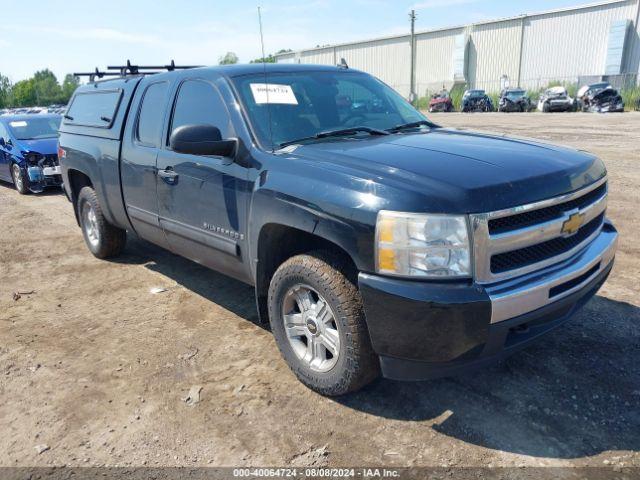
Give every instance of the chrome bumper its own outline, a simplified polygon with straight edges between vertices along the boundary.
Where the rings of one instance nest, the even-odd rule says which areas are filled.
[[[613,260],[616,252],[618,234],[610,223],[606,222],[597,237],[582,250],[570,259],[539,271],[486,287],[492,305],[491,322],[493,324],[536,310],[559,300],[581,289],[608,267]]]

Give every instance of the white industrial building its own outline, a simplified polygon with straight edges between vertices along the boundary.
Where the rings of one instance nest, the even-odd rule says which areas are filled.
[[[450,88],[457,83],[465,83],[471,88],[483,88],[489,91],[498,91],[506,84],[528,88],[542,88],[552,81],[582,83],[607,79],[615,84],[637,82],[640,71],[640,0],[611,0],[587,5],[434,30],[416,32],[414,39],[415,91],[419,97],[444,87]],[[411,90],[412,36],[407,34],[315,48],[277,55],[277,62],[317,64],[338,64],[343,57],[349,66],[371,73],[408,97]]]

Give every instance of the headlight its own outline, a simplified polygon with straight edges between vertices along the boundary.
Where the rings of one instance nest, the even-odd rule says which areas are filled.
[[[471,277],[469,237],[466,216],[420,214],[380,211],[377,218],[376,233],[376,269],[378,273],[406,277]]]

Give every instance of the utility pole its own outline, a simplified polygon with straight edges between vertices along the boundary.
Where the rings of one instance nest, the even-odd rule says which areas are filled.
[[[410,51],[411,58],[410,67],[410,103],[415,104],[417,97],[415,90],[415,23],[416,17],[415,10],[411,10],[409,16],[411,24]]]

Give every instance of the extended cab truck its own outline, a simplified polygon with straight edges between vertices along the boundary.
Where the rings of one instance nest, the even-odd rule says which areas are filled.
[[[250,65],[188,70],[99,81],[78,88],[60,128],[60,153],[65,187],[90,251],[100,259],[116,255],[125,247],[126,231],[254,286],[259,315],[269,323],[284,358],[301,381],[326,396],[355,391],[381,374],[392,379],[421,380],[455,373],[505,357],[565,321],[600,288],[612,268],[617,241],[616,230],[606,217],[607,179],[604,163],[593,155],[547,144],[442,128],[431,123],[390,88],[367,74],[345,68],[293,65]]]

